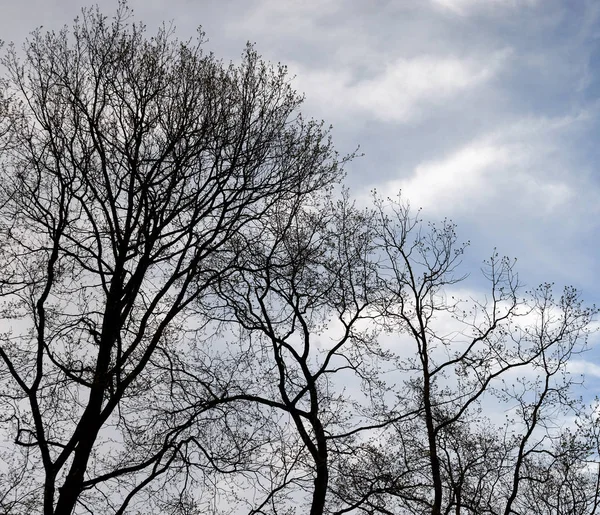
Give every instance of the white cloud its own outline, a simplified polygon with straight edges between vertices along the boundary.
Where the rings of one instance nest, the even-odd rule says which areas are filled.
[[[564,216],[565,208],[576,209],[577,190],[582,186],[573,179],[565,157],[557,153],[562,135],[573,127],[587,120],[590,113],[582,112],[574,115],[554,118],[525,118],[491,133],[466,143],[444,155],[421,162],[411,171],[399,170],[399,177],[380,184],[371,184],[369,190],[374,188],[388,196],[400,192],[415,207],[425,208],[427,215],[455,216],[459,214],[470,214],[477,210],[482,214],[508,211],[527,216],[527,221],[550,216]]]
[[[321,112],[325,111],[330,115],[333,110],[340,116],[352,116],[359,115],[387,122],[406,122],[423,113],[425,109],[442,104],[451,98],[485,83],[495,76],[505,64],[512,51],[505,49],[485,58],[460,58],[453,56],[439,56],[425,55],[412,58],[398,58],[387,64],[380,73],[369,79],[357,80],[349,70],[313,70],[292,64],[291,69],[298,72],[294,87],[306,94],[309,102],[318,104]]]
[[[390,121],[407,121],[424,103],[437,104],[463,91],[474,87],[487,81],[495,74],[506,57],[507,52],[499,52],[486,64],[473,60],[450,57],[439,58],[431,56],[422,56],[411,59],[399,59],[387,66],[385,71],[379,76],[359,84],[355,87],[353,92],[359,106],[379,119]]]
[[[585,376],[590,377],[600,378],[600,366],[590,361],[571,359],[568,363],[568,369],[570,373],[575,375],[580,374]]]
[[[343,7],[341,0],[259,0],[252,4],[250,9],[245,12],[245,16],[233,20],[230,24],[230,30],[235,31],[241,30],[248,34],[275,36],[314,37],[316,31],[321,37],[322,34],[317,24],[320,19],[335,14]]]
[[[492,7],[509,8],[517,8],[523,5],[533,5],[537,3],[537,0],[432,0],[432,3],[437,6],[462,16],[468,15],[473,11]]]
[[[409,199],[412,205],[423,208],[430,212],[439,208],[445,212],[456,206],[468,206],[470,201],[474,201],[485,193],[485,188],[489,172],[495,167],[507,165],[512,158],[508,148],[483,142],[475,142],[464,147],[444,158],[423,163],[416,167],[413,174],[408,178],[389,182],[385,187],[385,191],[397,191],[401,190],[404,197]]]

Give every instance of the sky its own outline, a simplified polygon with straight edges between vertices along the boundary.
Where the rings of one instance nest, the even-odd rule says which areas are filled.
[[[225,61],[238,60],[248,40],[267,61],[287,64],[296,89],[306,95],[303,114],[332,124],[336,148],[343,154],[353,152],[359,145],[362,155],[348,166],[346,182],[354,196],[363,202],[374,188],[383,195],[395,196],[399,190],[415,209],[420,207],[428,220],[451,219],[458,224],[459,239],[471,242],[463,270],[477,276],[481,262],[494,251],[517,258],[521,281],[531,288],[544,281],[575,285],[586,301],[600,303],[600,282],[597,259],[600,248],[600,144],[600,2],[582,0],[168,0],[130,0],[137,19],[147,23],[150,34],[161,21],[173,22],[181,39],[193,38],[199,25],[207,35],[206,48]],[[69,23],[87,3],[77,0],[1,0],[0,39],[21,44],[29,31],[41,25],[52,30]],[[580,368],[600,378],[600,350],[595,348]],[[116,9],[116,0],[99,0],[100,9],[109,14]]]

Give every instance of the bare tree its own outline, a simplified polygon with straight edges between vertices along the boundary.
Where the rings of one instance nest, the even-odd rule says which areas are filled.
[[[551,449],[562,441],[561,420],[577,417],[581,408],[573,393],[574,380],[567,373],[568,360],[584,350],[589,327],[596,310],[583,305],[574,289],[566,288],[559,299],[555,299],[548,283],[522,296],[513,261],[493,255],[482,270],[490,288],[484,300],[461,300],[453,287],[465,277],[457,274],[465,245],[458,244],[454,225],[447,221],[424,228],[420,218],[411,215],[406,203],[376,200],[379,216],[376,242],[383,256],[378,264],[379,286],[388,293],[380,320],[390,334],[396,335],[397,368],[400,375],[396,406],[390,407],[386,431],[347,461],[347,467],[358,471],[357,477],[350,473],[348,482],[337,485],[343,503],[367,513],[412,513],[417,514],[482,513],[499,514],[524,513],[526,483],[541,481],[539,472],[534,480],[531,471],[545,468],[541,455],[553,455]],[[483,404],[511,412],[507,424],[493,423],[481,413]],[[597,490],[587,492],[588,497],[597,498]],[[553,474],[546,468],[548,485]]]
[[[521,297],[513,263],[494,254],[483,270],[491,286],[487,301],[451,300],[451,289],[462,277],[456,275],[464,246],[457,246],[454,225],[447,223],[424,230],[404,205],[391,204],[393,217],[388,217],[384,203],[378,202],[376,212],[354,210],[346,198],[336,203],[321,199],[304,201],[281,205],[275,217],[253,225],[254,237],[238,255],[237,269],[214,287],[218,302],[211,299],[205,316],[214,316],[230,330],[237,327],[240,339],[226,350],[236,358],[219,360],[220,371],[235,363],[234,379],[210,393],[215,402],[241,401],[272,409],[270,417],[292,443],[276,449],[276,459],[257,464],[252,475],[244,475],[252,491],[263,495],[248,508],[250,513],[284,513],[299,502],[312,514],[332,513],[497,514],[524,513],[534,493],[540,503],[544,498],[534,486],[544,477],[545,488],[551,488],[556,475],[544,456],[568,456],[555,450],[566,434],[555,424],[580,413],[580,405],[572,396],[573,381],[566,372],[567,361],[584,349],[588,327],[596,309],[584,307],[575,290],[568,288],[558,301],[553,298],[551,285],[544,285]],[[481,409],[487,402],[511,413],[505,425],[491,422]],[[581,446],[569,456],[578,463],[569,470],[584,469],[590,454]],[[588,504],[597,498],[592,476],[579,491]],[[399,340],[397,345],[382,342],[382,329]],[[568,484],[574,486],[582,474],[569,473]],[[395,388],[383,381],[383,373],[399,382]],[[364,403],[359,403],[359,383],[363,384]],[[199,398],[206,398],[206,385],[201,384]],[[439,322],[452,328],[441,332]],[[350,395],[343,386],[356,386]],[[260,418],[263,430],[270,422]]]
[[[289,415],[289,422],[301,445],[292,474],[285,474],[285,482],[275,482],[251,513],[284,513],[287,505],[282,495],[291,490],[299,503],[306,501],[306,512],[315,515],[330,512],[328,501],[331,480],[339,470],[335,465],[340,456],[351,451],[356,435],[379,425],[369,415],[372,397],[379,395],[380,386],[374,364],[384,358],[371,323],[379,297],[373,259],[373,234],[368,212],[358,211],[345,196],[339,201],[323,198],[310,203],[282,205],[276,216],[260,225],[255,243],[240,254],[239,269],[227,281],[219,282],[215,293],[222,301],[222,322],[242,326],[256,361],[246,369],[253,378],[253,386],[240,388],[238,396],[257,404],[272,406]],[[344,391],[346,382],[357,385],[352,395]],[[366,395],[361,395],[359,387],[362,382]]]
[[[0,256],[3,331],[0,338],[0,403],[5,428],[14,443],[7,480],[0,487],[0,502],[5,513],[122,513],[142,498],[144,513],[170,506],[171,512],[191,513],[199,507],[188,497],[190,483],[174,480],[181,474],[240,458],[252,437],[230,426],[229,414],[217,409],[206,416],[207,409],[220,403],[212,397],[187,409],[184,398],[173,397],[170,382],[178,361],[189,351],[188,330],[202,324],[195,306],[211,286],[222,282],[237,259],[235,244],[244,247],[252,223],[276,215],[278,206],[318,192],[340,178],[341,164],[322,124],[304,121],[297,111],[301,100],[289,86],[285,68],[267,66],[249,46],[239,66],[226,66],[202,51],[202,34],[197,43],[176,41],[169,26],[147,39],[143,25],[131,21],[132,13],[124,2],[112,20],[95,9],[85,10],[73,26],[56,33],[35,31],[25,45],[23,58],[11,47],[2,61],[6,72],[5,149],[1,155]]]

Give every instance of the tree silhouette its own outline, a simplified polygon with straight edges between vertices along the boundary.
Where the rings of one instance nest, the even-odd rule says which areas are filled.
[[[10,46],[2,61],[5,72],[0,81],[0,407],[0,512],[9,514],[42,513],[46,515],[152,513],[342,514],[346,513],[435,515],[486,514],[592,515],[598,511],[600,484],[598,411],[573,395],[579,380],[569,373],[569,361],[583,351],[597,309],[584,305],[573,287],[556,296],[551,283],[523,292],[513,262],[494,253],[482,268],[487,293],[464,295],[459,289],[465,245],[459,243],[454,223],[426,224],[402,202],[376,198],[370,208],[358,209],[347,191],[338,188],[347,159],[335,153],[327,127],[300,116],[301,97],[292,90],[285,67],[267,65],[249,45],[238,65],[226,65],[203,51],[204,40],[180,42],[166,25],[150,38],[124,1],[111,19],[93,8],[59,32],[33,31],[21,54]]]
[[[72,26],[57,33],[34,32],[24,47],[23,60],[12,47],[3,60],[6,74],[2,174],[0,259],[3,330],[0,346],[3,416],[20,453],[6,484],[16,479],[20,486],[2,497],[5,511],[65,514],[80,511],[122,513],[142,493],[160,503],[170,490],[152,486],[158,475],[164,483],[189,464],[190,444],[201,439],[203,406],[177,413],[177,400],[169,397],[169,374],[176,356],[186,353],[186,331],[199,320],[189,321],[195,305],[213,284],[224,279],[237,256],[233,244],[243,246],[251,223],[272,216],[278,206],[318,192],[340,178],[340,163],[321,124],[304,121],[297,110],[302,101],[289,86],[285,68],[267,66],[249,46],[239,66],[227,66],[202,52],[202,35],[196,43],[177,41],[165,26],[149,39],[142,24],[130,22],[132,12],[123,2],[113,20],[90,8]]]

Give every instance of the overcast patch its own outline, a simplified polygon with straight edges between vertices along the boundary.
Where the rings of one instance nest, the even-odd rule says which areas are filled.
[[[427,112],[459,95],[484,84],[494,77],[508,62],[511,50],[505,49],[484,58],[460,58],[453,56],[434,56],[426,55],[413,58],[399,58],[386,65],[382,72],[372,77],[356,78],[351,70],[312,70],[296,63],[290,67],[296,74],[294,85],[300,92],[305,93],[310,104],[315,104],[323,111],[332,112],[343,119],[356,115],[386,122],[404,123],[416,117],[426,116]]]

